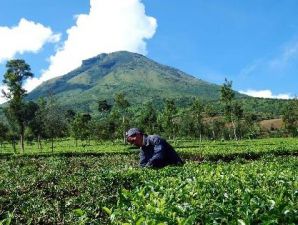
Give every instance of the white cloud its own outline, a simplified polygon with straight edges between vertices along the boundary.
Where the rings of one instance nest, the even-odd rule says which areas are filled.
[[[270,61],[269,62],[269,67],[273,70],[279,69],[283,69],[287,67],[291,62],[296,60],[298,56],[298,41],[293,41],[295,42],[288,42],[282,50],[281,54],[275,58]]]
[[[286,93],[274,95],[273,94],[271,90],[252,90],[250,89],[246,91],[239,91],[240,93],[248,95],[254,97],[267,98],[284,99],[290,99],[295,97],[291,96],[291,94],[287,93]]]
[[[0,27],[0,63],[4,61],[4,60],[8,60],[14,57],[17,53],[22,54],[26,52],[30,52],[37,53],[42,47],[45,43],[50,42],[57,42],[61,39],[59,34],[54,34],[50,28],[46,27],[39,23],[32,22],[22,18],[17,26],[11,28],[7,27]]]
[[[146,46],[145,39],[150,39],[155,33],[157,27],[157,23],[155,18],[146,15],[144,6],[140,0],[90,0],[90,10],[89,14],[81,14],[76,16],[76,24],[67,30],[68,37],[63,45],[54,55],[50,57],[50,67],[43,73],[39,79],[32,80],[25,85],[29,92],[42,82],[55,77],[63,75],[81,65],[82,60],[95,56],[101,53],[108,53],[121,50],[125,50],[139,53],[146,54]]]
[[[258,71],[263,68],[266,63],[264,60],[265,59],[259,59],[257,60],[256,60],[250,64],[246,66],[241,70],[239,74],[240,76],[244,76],[244,77],[252,75],[257,71]]]
[[[293,65],[297,65],[298,55],[298,42],[297,38],[294,40],[283,43],[283,45],[275,56],[271,56],[270,58],[266,57],[260,58],[256,60],[255,60],[243,68],[239,73],[239,75],[243,77],[254,76],[259,76],[259,74],[263,74],[262,77],[270,75],[271,76],[285,76],[287,73],[289,76],[289,70]]]

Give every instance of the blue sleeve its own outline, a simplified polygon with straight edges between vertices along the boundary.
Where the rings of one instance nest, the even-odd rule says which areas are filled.
[[[140,166],[142,167],[146,166],[146,165],[148,162],[150,158],[149,158],[148,154],[146,155],[144,151],[141,149],[140,154]]]
[[[165,147],[162,142],[160,142],[154,146],[154,152],[152,158],[150,158],[150,159],[146,165],[146,166],[151,167],[153,166],[154,167],[162,166],[164,163],[164,157]]]

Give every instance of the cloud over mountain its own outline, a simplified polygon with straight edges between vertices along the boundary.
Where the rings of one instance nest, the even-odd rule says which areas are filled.
[[[122,50],[146,54],[146,44],[145,40],[152,38],[155,33],[157,27],[157,23],[155,18],[146,15],[144,6],[140,0],[90,0],[90,9],[89,14],[81,14],[76,16],[76,24],[67,30],[67,37],[61,48],[57,50],[55,54],[50,57],[50,67],[42,74],[40,78],[33,78],[26,83],[25,88],[30,91],[42,82],[47,80],[64,74],[80,66],[83,60],[104,52],[107,53]]]

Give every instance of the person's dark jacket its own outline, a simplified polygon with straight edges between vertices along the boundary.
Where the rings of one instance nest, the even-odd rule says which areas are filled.
[[[158,168],[163,167],[169,165],[178,165],[183,164],[183,162],[174,149],[167,141],[156,135],[147,135],[149,136],[144,135],[144,144],[141,148],[140,157],[140,166],[145,167],[154,167]]]

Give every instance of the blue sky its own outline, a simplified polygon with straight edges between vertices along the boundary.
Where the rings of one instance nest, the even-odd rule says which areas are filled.
[[[260,97],[290,98],[298,96],[298,0],[252,0],[248,1],[224,0],[213,1],[199,0],[100,0],[71,1],[67,0],[52,1],[48,0],[39,1],[35,0],[2,0],[0,4],[0,79],[4,73],[6,61],[13,58],[23,58],[29,64],[36,78],[27,82],[24,86],[29,90],[47,79],[64,74],[80,65],[81,60],[105,52],[125,50],[141,53],[158,62],[177,68],[194,76],[213,83],[222,84],[225,78],[233,81],[233,88],[238,91]]]

